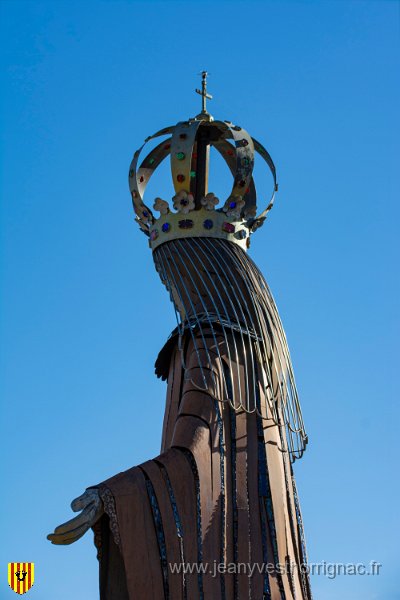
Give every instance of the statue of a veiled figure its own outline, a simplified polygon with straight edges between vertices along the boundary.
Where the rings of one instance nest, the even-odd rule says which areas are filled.
[[[287,343],[276,306],[262,274],[247,253],[249,236],[264,222],[267,210],[257,217],[255,189],[252,177],[254,145],[268,163],[275,179],[275,169],[267,151],[241,128],[213,120],[204,109],[196,118],[159,133],[173,136],[157,146],[137,168],[138,152],[134,157],[130,172],[131,191],[139,226],[149,235],[155,267],[172,300],[178,324],[156,360],[156,374],[168,382],[161,454],[88,490],[71,504],[80,514],[47,537],[55,544],[69,544],[80,538],[91,527],[94,531],[100,566],[100,596],[102,600],[242,600],[247,599],[298,600],[311,598],[302,521],[292,466],[294,459],[301,456],[307,443]],[[175,187],[174,214],[165,201],[157,199],[153,208],[161,213],[157,220],[143,202],[144,187],[156,167],[170,152]],[[234,189],[223,207],[218,209],[218,199],[206,191],[207,146],[214,146],[226,159],[234,176]],[[203,77],[203,103],[206,93]]]

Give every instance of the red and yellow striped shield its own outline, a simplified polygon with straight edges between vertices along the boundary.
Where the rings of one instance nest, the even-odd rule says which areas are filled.
[[[27,592],[32,586],[34,582],[34,563],[24,563],[8,563],[8,582],[13,591],[19,594],[23,594]]]

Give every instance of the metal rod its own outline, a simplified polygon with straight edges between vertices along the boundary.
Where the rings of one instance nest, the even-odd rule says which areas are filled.
[[[196,141],[197,141],[196,177],[195,204],[196,208],[201,208],[201,199],[207,194],[208,188],[209,157],[209,137],[203,127],[199,127]]]

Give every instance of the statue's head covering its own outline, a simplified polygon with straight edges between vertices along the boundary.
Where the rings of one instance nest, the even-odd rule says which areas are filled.
[[[135,152],[129,171],[129,183],[136,219],[141,229],[149,238],[150,247],[154,249],[165,242],[176,239],[194,237],[220,238],[236,243],[245,249],[249,247],[251,234],[264,223],[268,211],[272,208],[277,185],[275,166],[267,150],[245,130],[229,121],[215,121],[206,109],[206,99],[211,98],[206,89],[207,72],[202,72],[202,90],[196,90],[202,97],[202,111],[195,117],[159,131],[146,139],[141,148]],[[209,146],[216,148],[227,164],[233,177],[232,189],[226,198],[220,202],[213,192],[207,190]],[[159,198],[144,202],[144,191],[155,170],[168,155],[169,156],[175,194],[171,201]],[[255,152],[267,163],[273,178],[273,190],[271,199],[265,207],[259,208],[253,176]],[[147,142],[160,137],[165,137],[144,159],[139,159]]]

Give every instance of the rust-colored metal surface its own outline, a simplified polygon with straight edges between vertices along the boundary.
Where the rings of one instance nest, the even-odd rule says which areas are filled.
[[[283,338],[277,334],[281,324],[267,315],[262,325],[270,329],[264,357],[257,349],[257,338],[264,335],[261,325],[251,336],[245,329],[230,328],[218,318],[204,318],[205,313],[214,315],[216,303],[207,292],[203,270],[210,267],[201,260],[192,259],[190,276],[181,266],[177,256],[173,256],[176,299],[189,292],[192,315],[203,315],[170,339],[157,362],[158,375],[164,374],[168,381],[161,455],[102,483],[99,489],[111,492],[115,505],[115,512],[108,510],[102,518],[108,526],[102,526],[98,546],[109,549],[100,558],[102,600],[263,600],[307,600],[311,597],[308,578],[301,573],[306,561],[298,504],[293,485],[293,474],[281,395],[281,374],[271,366],[278,354],[284,356]],[[234,321],[237,310],[233,303],[229,306],[229,273],[220,260],[220,271],[213,276],[220,288],[219,304]],[[248,311],[255,313],[257,306],[252,307],[248,283],[236,281],[242,300],[248,299]],[[125,579],[125,586],[116,591],[106,583],[114,579],[117,574]],[[245,410],[232,399],[240,397],[243,405],[258,410]],[[218,246],[226,261],[230,252]],[[111,531],[118,532],[117,539],[110,543]]]

